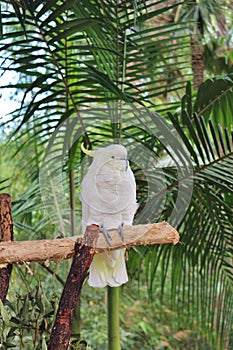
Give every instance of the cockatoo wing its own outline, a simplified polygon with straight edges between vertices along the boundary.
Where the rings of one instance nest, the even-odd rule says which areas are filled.
[[[131,184],[132,189],[130,195],[131,197],[127,207],[125,209],[122,213],[122,220],[124,225],[132,225],[135,214],[138,208],[138,205],[136,197],[136,184],[135,180],[134,175],[131,169],[129,169],[128,180]]]

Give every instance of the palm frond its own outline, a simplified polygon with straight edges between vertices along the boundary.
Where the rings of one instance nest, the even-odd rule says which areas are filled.
[[[222,77],[218,77],[210,79],[201,84],[199,89],[195,100],[192,107],[194,112],[199,116],[203,116],[205,120],[211,119],[215,127],[220,123],[223,129],[226,128],[231,132],[232,125],[232,121],[233,105],[232,101],[233,81],[233,75],[231,72],[229,75]],[[187,92],[186,96],[184,97],[185,101],[185,109],[188,103],[192,104],[190,100],[190,93]]]
[[[5,191],[8,187],[9,189],[9,184],[8,183],[9,179],[5,179],[1,180],[0,178],[0,191]]]
[[[104,11],[88,2],[85,7],[75,1],[67,2],[61,5],[54,1],[46,4],[42,2],[24,4],[24,10],[19,8],[18,16],[9,8],[4,12],[5,26],[14,26],[14,31],[6,32],[4,36],[6,44],[1,47],[11,53],[12,61],[8,56],[8,65],[2,69],[13,69],[23,76],[31,77],[25,92],[24,102],[32,96],[33,98],[24,114],[24,123],[28,120],[37,108],[43,109],[43,105],[51,104],[55,101],[62,105],[64,104],[64,97],[67,93],[73,109],[81,102],[93,101],[92,95],[97,98],[96,82],[102,86],[103,81],[101,72],[105,74],[109,79],[116,82],[121,91],[126,90],[131,95],[135,93],[138,98],[141,93],[149,97],[166,95],[170,91],[183,88],[185,79],[178,81],[182,74],[180,69],[179,76],[175,74],[178,65],[183,66],[185,75],[188,68],[186,61],[187,54],[183,48],[189,44],[184,39],[185,25],[172,24],[157,28],[145,28],[141,25],[149,18],[168,10],[165,6],[150,13],[150,5],[147,10],[143,5],[139,18],[140,25],[135,27],[135,13],[134,2],[129,6],[118,9],[118,4],[107,3]],[[105,84],[104,97],[119,98],[119,94],[116,95],[116,90]],[[86,64],[97,72],[94,86],[91,82],[92,73],[84,68]],[[20,13],[25,30],[15,24]],[[156,69],[158,74],[157,84],[154,84]],[[101,100],[100,89],[98,89],[98,99]],[[84,90],[86,99],[82,99]],[[139,95],[136,90],[142,91]],[[35,93],[35,87],[39,88]],[[93,15],[89,17],[92,10]],[[164,71],[164,75],[160,73]]]
[[[172,122],[174,129],[170,126],[171,135],[176,131],[179,136],[176,144],[166,127],[162,128],[157,116],[150,116],[160,130],[160,140],[166,140],[167,148],[173,147],[173,167],[166,167],[162,172],[167,175],[161,192],[158,187],[156,192],[147,200],[147,210],[143,209],[138,217],[144,222],[149,219],[152,221],[165,219],[176,225],[181,235],[182,244],[172,250],[168,247],[156,247],[147,251],[148,257],[143,260],[146,265],[147,280],[151,292],[159,269],[161,276],[161,294],[165,286],[167,277],[171,278],[171,299],[178,310],[183,310],[179,317],[187,322],[186,313],[196,322],[197,314],[200,317],[198,321],[202,330],[207,336],[214,347],[224,348],[231,331],[231,320],[233,311],[229,303],[230,294],[232,289],[232,270],[230,266],[232,259],[231,237],[232,227],[233,184],[232,166],[233,162],[233,148],[230,142],[231,134],[225,129],[225,138],[220,127],[216,130],[210,120],[207,125],[203,117],[195,114],[193,118],[187,112],[183,117],[186,127],[184,128],[178,116],[169,114],[169,118]],[[185,154],[189,154],[192,165],[184,171],[185,162],[180,159],[185,159]],[[182,201],[178,201],[180,191],[182,196]],[[180,165],[182,172],[176,171]],[[175,163],[176,157],[181,161]],[[163,199],[162,205],[158,199]],[[172,274],[168,266],[172,267]],[[189,300],[188,306],[185,300]],[[226,321],[223,316],[227,315]],[[183,209],[183,216],[180,214]],[[157,214],[160,210],[159,218]],[[164,201],[164,192],[166,196]]]

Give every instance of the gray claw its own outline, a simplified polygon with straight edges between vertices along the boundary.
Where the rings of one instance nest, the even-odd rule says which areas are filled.
[[[117,230],[122,240],[123,243],[124,241],[124,236],[123,227],[123,223],[120,225],[119,225]]]
[[[111,242],[110,242],[112,238],[111,237],[108,231],[105,227],[101,227],[100,230],[101,234],[102,232],[109,246],[111,246]]]

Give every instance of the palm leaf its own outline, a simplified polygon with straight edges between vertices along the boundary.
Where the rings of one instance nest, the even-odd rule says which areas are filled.
[[[143,101],[143,95],[147,96],[147,100],[166,95],[170,91],[176,91],[183,88],[184,82],[182,75],[171,77],[187,53],[183,50],[186,44],[185,38],[185,25],[175,24],[165,25],[158,28],[151,28],[148,21],[155,16],[170,10],[161,1],[157,8],[143,2],[137,7],[138,11],[136,16],[134,0],[125,6],[118,8],[118,4],[107,1],[104,13],[95,3],[87,2],[85,7],[75,1],[70,1],[62,3],[55,1],[44,2],[24,3],[16,9],[17,3],[12,7],[4,5],[4,26],[6,30],[2,44],[2,50],[8,52],[8,58],[2,67],[3,71],[15,71],[20,81],[5,87],[24,91],[20,110],[16,111],[12,119],[17,127],[14,132],[20,137],[25,135],[27,131],[19,133],[25,124],[28,131],[32,128],[30,124],[38,126],[34,133],[35,141],[43,145],[59,123],[67,118],[74,116],[78,117],[85,136],[88,141],[86,129],[79,111],[81,105],[93,103],[119,100],[132,101],[136,99]],[[110,116],[113,128],[119,124],[114,115]],[[13,26],[14,30],[7,31],[7,26]],[[155,71],[159,73],[155,84]],[[184,64],[184,74],[187,70],[188,65]]]
[[[208,126],[201,116],[194,115],[195,124],[191,124],[191,117],[186,113],[183,117],[186,125],[184,129],[177,115],[168,115],[180,138],[180,142],[187,148],[186,152],[191,156],[193,167],[186,170],[182,177],[177,177],[177,168],[168,168],[164,170],[166,177],[165,187],[161,192],[157,191],[149,200],[150,204],[147,211],[139,213],[140,220],[144,221],[149,218],[152,222],[158,219],[154,209],[159,209],[159,198],[163,197],[166,188],[166,201],[164,205],[165,211],[161,212],[160,219],[166,218],[169,222],[173,220],[181,234],[182,245],[171,250],[167,247],[158,247],[148,250],[149,257],[145,261],[149,288],[152,289],[159,269],[161,276],[161,292],[162,294],[170,270],[168,260],[172,267],[172,273],[170,277],[172,281],[172,299],[174,306],[177,305],[177,295],[179,299],[178,310],[184,309],[180,319],[186,320],[186,311],[189,315],[189,321],[196,322],[196,316],[200,316],[199,323],[203,332],[207,335],[211,344],[215,347],[224,348],[231,331],[232,308],[228,304],[232,287],[232,271],[229,267],[229,262],[232,258],[232,251],[228,233],[232,230],[233,178],[232,172],[233,156],[233,146],[229,143],[230,135],[226,130],[227,138],[224,138],[221,129],[215,129],[211,121]],[[165,128],[161,128],[161,123],[157,121],[158,116],[151,116],[155,124],[160,127],[160,133],[165,135],[159,140],[165,140],[167,135],[167,147],[171,146],[179,159],[186,158]],[[179,191],[182,191],[184,216],[179,217],[179,207],[175,212],[176,217],[173,216],[175,206],[179,204],[177,200]],[[192,191],[192,197],[187,196],[187,192]],[[228,321],[223,321],[225,313]],[[179,183],[185,185],[182,190]],[[183,168],[185,163],[181,161]],[[190,301],[187,306],[186,300]],[[174,176],[169,176],[171,172]],[[221,303],[217,302],[221,298]]]
[[[4,180],[0,180],[0,191],[5,191],[8,187],[9,189],[9,184],[7,182],[10,180],[8,179],[2,179]]]
[[[223,128],[227,128],[230,132],[232,125],[232,117],[233,105],[232,100],[233,78],[233,74],[229,74],[228,76],[222,77],[218,77],[213,79],[209,79],[200,86],[194,105],[194,111],[199,115],[203,115],[206,121],[211,118],[216,127],[219,122]]]
[[[95,87],[96,83],[102,87],[104,82],[104,98],[120,98],[112,84],[107,85],[101,73],[105,73],[108,79],[115,80],[122,91],[126,88],[130,95],[135,85],[149,97],[160,96],[184,87],[183,80],[175,82],[177,78],[173,74],[181,64],[180,59],[185,58],[184,47],[180,48],[181,40],[184,44],[184,25],[173,24],[155,29],[151,28],[132,30],[135,24],[134,15],[135,11],[134,2],[129,6],[123,7],[118,11],[118,5],[113,11],[112,4],[106,2],[105,15],[101,12],[99,7],[95,6],[91,3],[84,7],[73,1],[65,2],[62,6],[53,1],[46,4],[42,2],[24,4],[24,12],[20,7],[17,17],[21,14],[20,22],[27,26],[27,37],[18,25],[15,30],[4,35],[7,40],[17,38],[18,47],[15,46],[15,39],[1,47],[11,53],[15,66],[8,64],[7,69],[14,69],[22,75],[30,76],[32,82],[25,91],[23,102],[30,99],[22,124],[30,119],[35,110],[49,104],[49,109],[52,110],[52,101],[59,101],[64,104],[63,98],[67,92],[72,106],[77,110],[77,103],[82,103],[83,91],[88,91],[85,101],[93,101],[92,95],[96,97],[97,91]],[[160,8],[155,11],[152,6],[152,14],[143,5],[140,20],[140,24],[152,17],[170,9],[165,7]],[[169,77],[165,76],[157,80],[157,86],[153,83],[155,76],[155,66],[158,71],[169,71]],[[6,16],[8,26],[15,24],[15,13],[10,11]],[[90,79],[94,69],[95,77],[94,85]],[[83,70],[83,64],[88,64],[89,70]],[[54,87],[54,94],[49,93],[52,86]],[[171,52],[172,47],[172,59],[166,56]],[[35,94],[36,85],[41,88]],[[102,98],[98,88],[98,100]],[[95,15],[90,18],[91,9]],[[71,10],[75,11],[76,20]],[[177,60],[173,59],[176,51]],[[119,37],[114,35],[117,30]],[[172,45],[171,38],[175,35]],[[67,62],[70,69],[66,70]],[[133,73],[130,67],[134,66]],[[30,95],[34,96],[31,101]],[[35,103],[36,97],[39,102]],[[185,73],[187,69],[184,65]],[[137,97],[141,96],[137,93]]]

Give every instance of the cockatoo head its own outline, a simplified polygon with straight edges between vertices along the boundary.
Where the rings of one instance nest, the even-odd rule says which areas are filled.
[[[127,151],[125,147],[121,145],[115,144],[102,148],[98,148],[97,150],[93,151],[86,151],[83,145],[81,147],[84,153],[88,154],[90,156],[94,157],[92,165],[94,167],[96,167],[96,169],[100,169],[100,167],[106,167],[115,171],[127,171],[129,165],[127,157]]]

